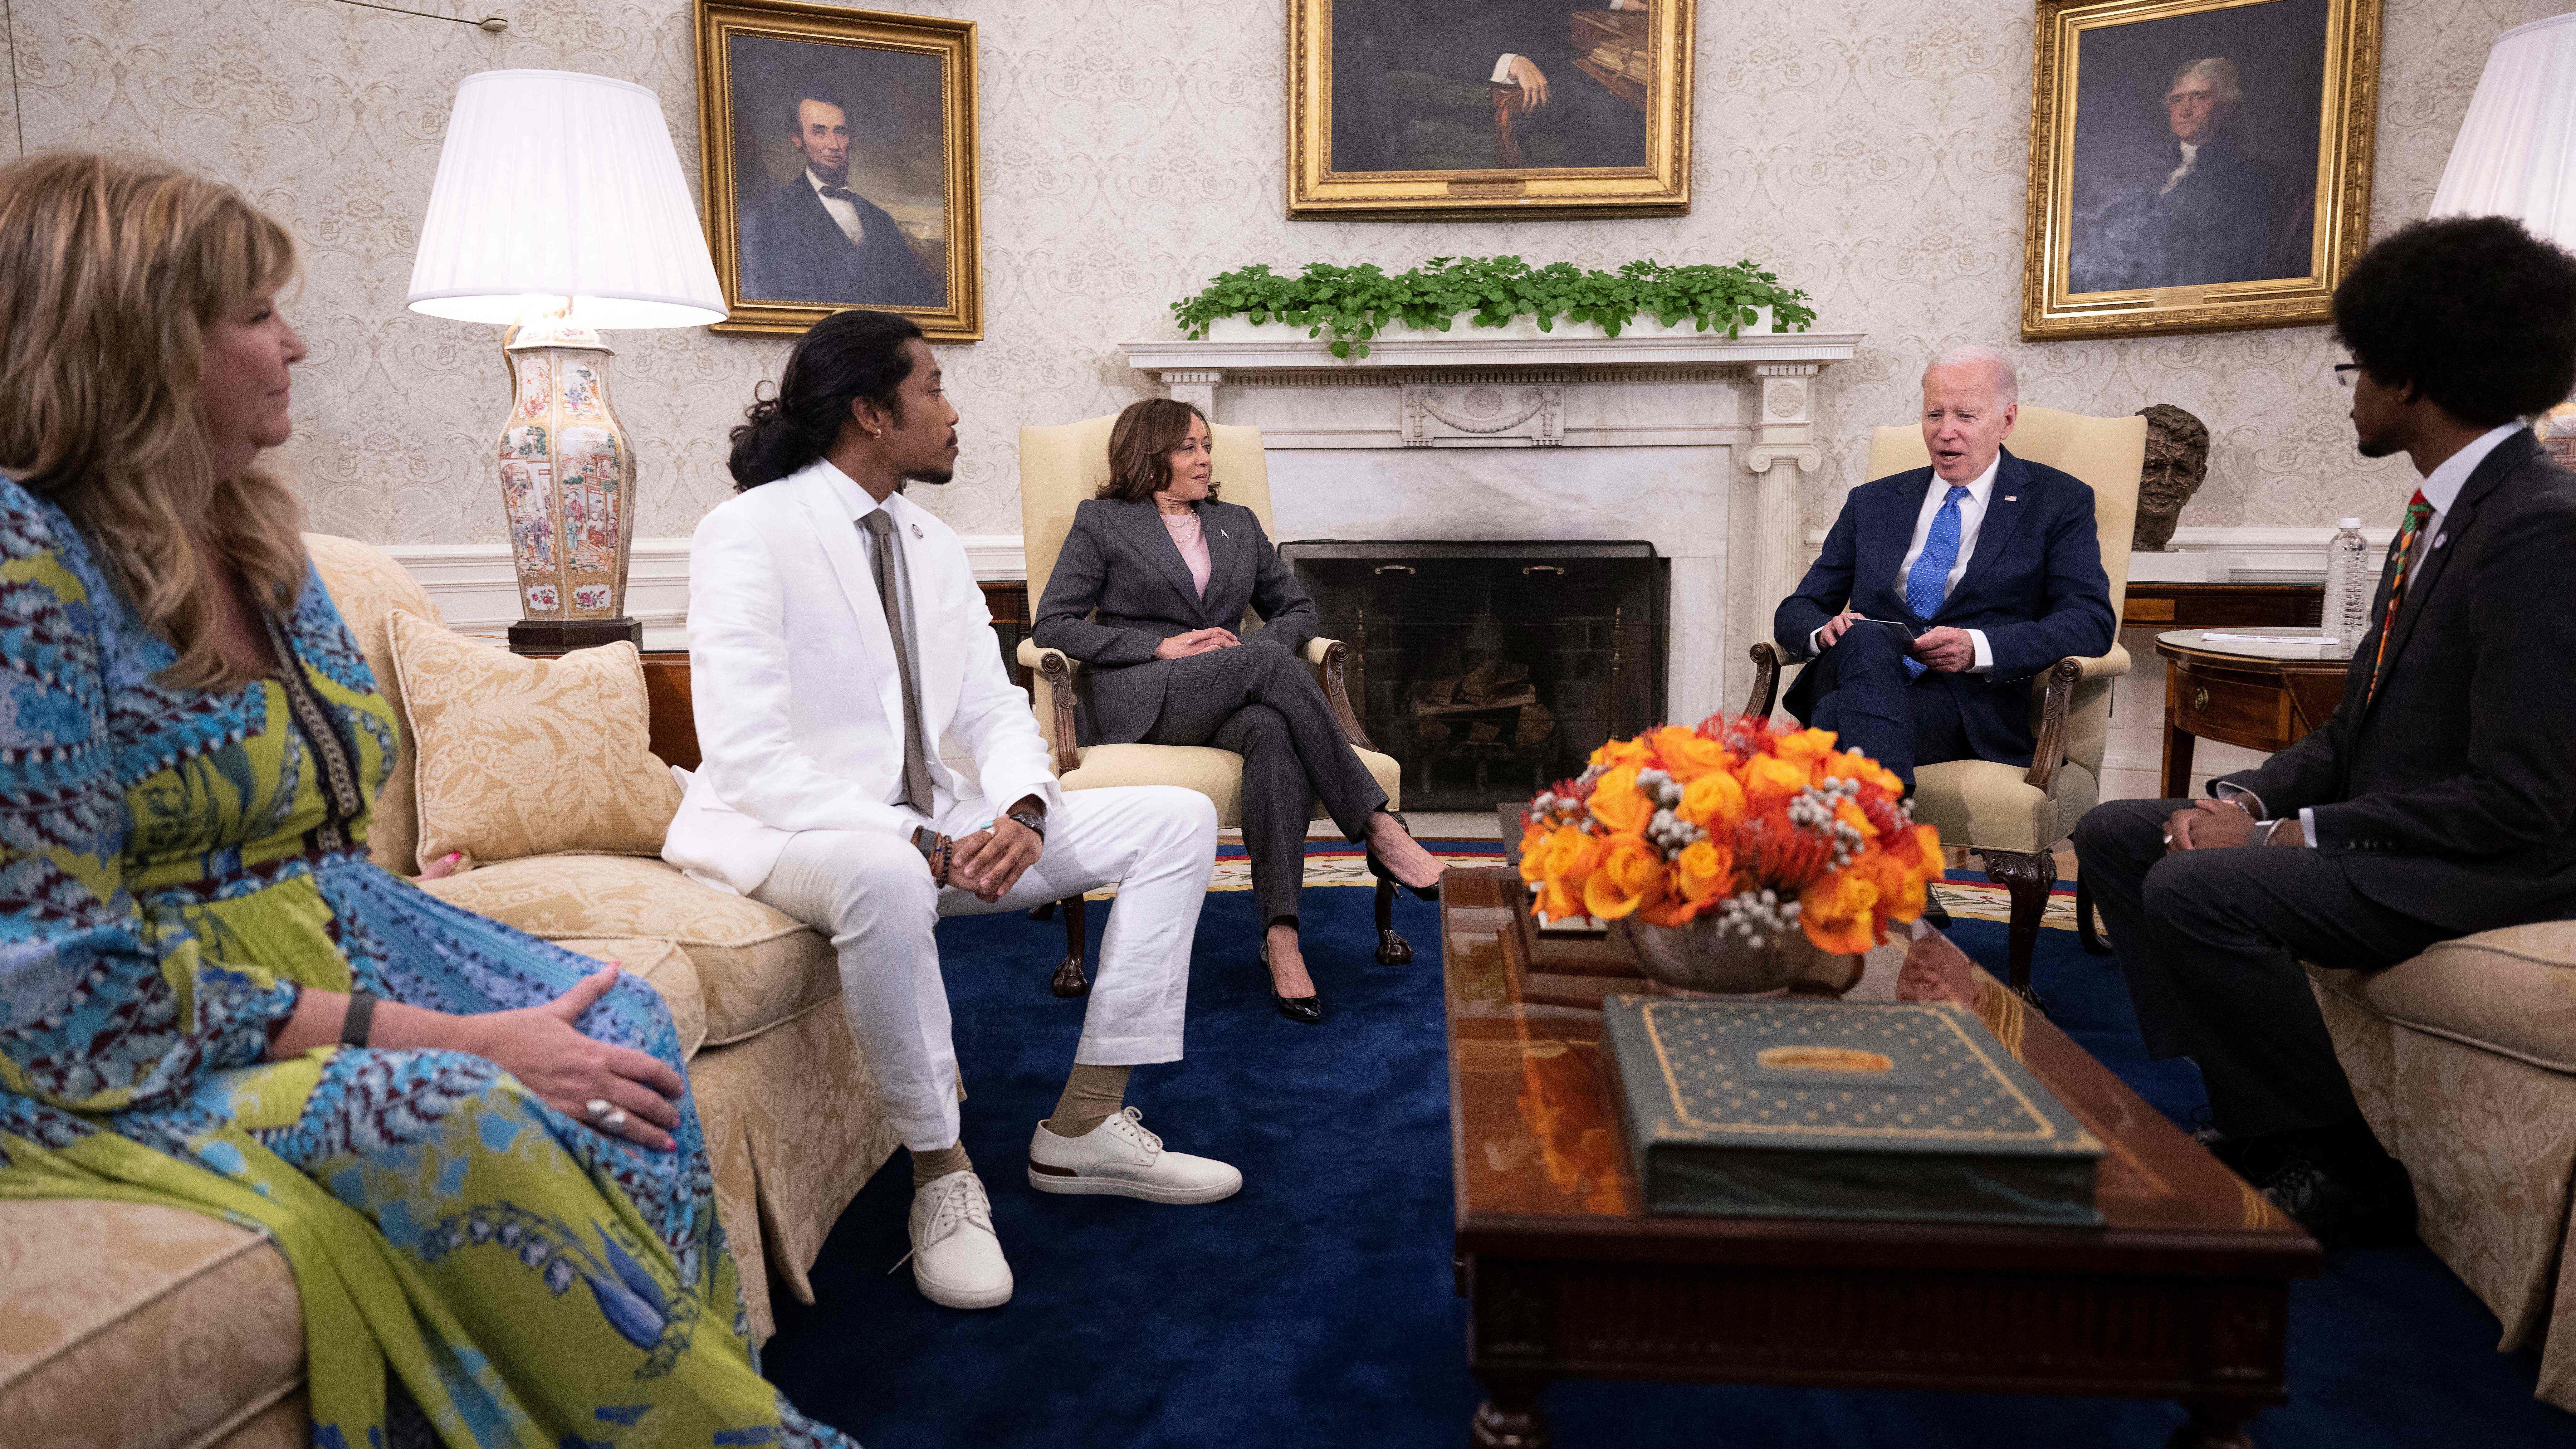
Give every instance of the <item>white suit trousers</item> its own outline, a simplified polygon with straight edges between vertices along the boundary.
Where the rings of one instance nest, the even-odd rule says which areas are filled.
[[[987,903],[964,889],[935,887],[921,853],[905,839],[879,831],[805,830],[795,834],[752,897],[828,933],[838,954],[843,1007],[872,1065],[889,1118],[908,1149],[931,1152],[959,1141],[958,1077],[950,1014],[934,931],[939,916],[1020,911],[1113,883],[1117,888],[1074,1062],[1088,1065],[1138,1065],[1180,1059],[1194,929],[1213,873],[1218,819],[1206,796],[1178,786],[1136,786],[1069,792],[1049,816],[1043,854],[999,901]],[[939,830],[962,838],[996,814],[993,806],[979,798],[958,801],[935,822]],[[1040,989],[1044,972],[1025,961],[1030,990]]]

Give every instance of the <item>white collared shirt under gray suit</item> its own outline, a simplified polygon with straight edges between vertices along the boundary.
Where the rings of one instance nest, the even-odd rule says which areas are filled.
[[[1114,883],[1117,887],[1075,1061],[1085,1065],[1139,1065],[1180,1059],[1192,940],[1214,867],[1216,813],[1201,793],[1164,785],[1060,792],[1025,693],[1011,683],[963,546],[948,526],[898,493],[880,505],[830,463],[820,460],[791,476],[742,492],[705,516],[692,539],[689,626],[695,721],[704,759],[668,832],[663,857],[702,883],[740,892],[823,930],[838,951],[843,1007],[870,1056],[889,1118],[908,1149],[930,1152],[958,1142],[958,1076],[934,927],[939,916],[1021,910]],[[997,903],[935,884],[910,834],[924,824],[962,839],[1028,795],[1045,802],[1043,854]],[[926,764],[931,800],[907,805],[904,673],[874,570],[866,516],[888,514],[895,597],[908,604],[917,769]],[[981,788],[946,767],[936,746],[946,736],[973,758]]]

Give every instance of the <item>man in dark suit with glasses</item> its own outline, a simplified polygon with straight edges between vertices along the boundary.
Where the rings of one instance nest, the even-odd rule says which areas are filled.
[[[2410,1181],[2363,1121],[2300,962],[2372,970],[2405,962],[2438,941],[2516,924],[2576,917],[2576,607],[2566,584],[2576,549],[2576,476],[2552,463],[2523,419],[2550,409],[2576,388],[2576,258],[2497,216],[2417,222],[2378,244],[2358,262],[2332,299],[2358,447],[2366,458],[2406,453],[2421,481],[2409,499],[2337,712],[2322,726],[2260,766],[2213,781],[2209,800],[2113,801],[2090,812],[2073,831],[2082,874],[2109,928],[2153,1055],[2194,1057],[2208,1089],[2213,1150],[2331,1246],[2401,1240],[2413,1231]]]

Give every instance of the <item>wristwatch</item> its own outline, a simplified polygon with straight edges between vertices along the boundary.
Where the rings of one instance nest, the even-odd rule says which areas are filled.
[[[926,827],[914,829],[910,841],[923,855],[936,882],[946,885],[952,843],[950,838]]]
[[[1043,842],[1046,835],[1046,826],[1042,810],[1022,808],[1007,812],[1007,817],[1022,825],[1033,833]]]

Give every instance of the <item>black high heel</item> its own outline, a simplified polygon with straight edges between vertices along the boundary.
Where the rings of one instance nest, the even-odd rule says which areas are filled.
[[[1428,887],[1411,886],[1395,876],[1373,848],[1369,847],[1365,852],[1366,865],[1371,874],[1382,883],[1410,891],[1416,898],[1427,901],[1437,901],[1440,896],[1440,885],[1436,882]],[[1409,826],[1400,812],[1387,811],[1390,816],[1406,834],[1410,835]]]
[[[1271,994],[1278,1012],[1289,1020],[1303,1024],[1319,1024],[1325,1015],[1319,994],[1290,998],[1281,996],[1273,985]],[[1261,962],[1267,975],[1270,963],[1271,952],[1266,932],[1261,949]]]

